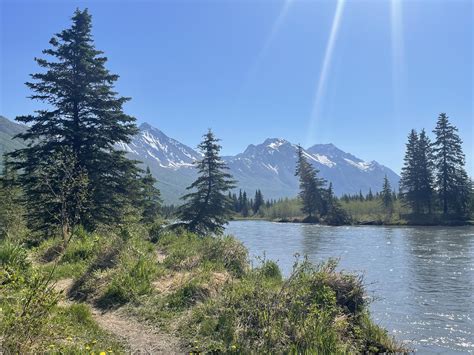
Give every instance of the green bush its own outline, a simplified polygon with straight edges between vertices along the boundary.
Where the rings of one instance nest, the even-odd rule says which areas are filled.
[[[286,281],[278,277],[279,273],[274,262],[264,261],[261,266],[249,272],[241,279],[228,284],[217,298],[208,300],[193,309],[191,316],[183,322],[181,330],[191,341],[190,345],[194,351],[203,352],[284,353],[331,353],[362,352],[378,350],[391,351],[401,350],[386,334],[378,333],[372,329],[378,329],[366,316],[367,312],[362,280],[354,275],[335,272],[335,261],[315,266],[306,261],[296,264],[292,274]]]

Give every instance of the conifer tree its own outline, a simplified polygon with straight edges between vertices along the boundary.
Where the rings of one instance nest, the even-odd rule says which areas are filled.
[[[383,182],[383,184],[381,194],[381,200],[382,206],[387,214],[391,215],[393,211],[393,207],[394,201],[393,203],[392,191],[390,183],[386,175],[385,176]]]
[[[246,191],[244,191],[242,197],[242,205],[241,212],[243,217],[248,217],[249,213],[249,204]]]
[[[302,211],[307,214],[310,218],[315,216],[319,213],[321,213],[323,201],[322,193],[321,191],[324,185],[325,181],[317,176],[318,171],[308,162],[304,154],[302,147],[298,145],[297,150],[297,161],[295,175],[299,177],[300,187],[299,196],[302,202]]]
[[[465,157],[462,148],[462,142],[457,132],[457,128],[449,122],[448,117],[444,112],[439,115],[436,127],[433,132],[435,133],[436,137],[433,148],[435,163],[437,168],[436,177],[436,185],[443,213],[445,215],[452,211],[463,217],[467,213],[469,197],[469,186],[468,177],[464,167],[465,163]]]
[[[370,187],[369,190],[369,191],[366,197],[366,200],[371,201],[374,199],[373,193]]]
[[[143,211],[142,214],[142,222],[147,223],[153,223],[160,214],[162,200],[160,191],[155,185],[157,181],[152,175],[149,167],[147,167],[144,175],[141,180],[142,184],[141,195],[142,195],[141,200],[142,201],[141,205]]]
[[[433,162],[433,157],[431,143],[429,138],[424,129],[419,133],[418,142],[416,148],[416,164],[417,168],[416,170],[418,182],[418,198],[420,209],[431,214],[432,210],[433,190],[434,185],[433,178],[433,171],[434,167]]]
[[[264,204],[264,198],[259,188],[255,193],[255,197],[253,209],[254,214],[256,214]]]
[[[123,113],[122,106],[129,98],[119,97],[114,90],[114,84],[118,76],[110,73],[105,67],[107,59],[102,52],[95,48],[91,32],[91,16],[87,10],[76,10],[72,18],[72,26],[55,35],[50,41],[51,48],[42,52],[53,60],[38,58],[34,59],[44,72],[31,75],[32,79],[27,85],[33,92],[31,98],[47,104],[47,108],[37,110],[34,115],[22,116],[15,118],[20,122],[28,124],[26,132],[17,135],[28,142],[28,146],[12,153],[16,168],[20,175],[20,181],[25,191],[27,202],[29,222],[36,230],[52,223],[50,214],[61,214],[61,202],[49,203],[48,214],[41,213],[45,201],[55,201],[54,195],[40,182],[41,170],[47,167],[49,157],[53,156],[57,157],[64,153],[73,159],[57,164],[62,167],[74,161],[75,166],[70,169],[72,173],[81,175],[71,179],[80,179],[83,174],[87,175],[87,200],[85,205],[79,206],[82,202],[73,200],[67,201],[71,211],[80,211],[80,222],[87,228],[91,229],[99,223],[119,222],[124,207],[129,201],[128,195],[131,187],[136,186],[139,171],[134,162],[125,158],[125,152],[114,149],[114,145],[119,142],[128,143],[137,131],[134,118]],[[71,193],[70,197],[77,196],[77,193]],[[49,181],[53,185],[61,182]]]
[[[210,233],[221,234],[231,214],[231,201],[227,196],[227,192],[233,188],[235,183],[230,174],[226,171],[228,168],[219,155],[221,147],[218,143],[218,140],[210,130],[204,136],[199,148],[203,154],[203,159],[197,162],[196,166],[198,170],[198,178],[187,189],[192,191],[181,198],[186,202],[179,210],[179,216],[181,220],[185,222],[185,226],[191,231],[201,235],[205,235]]]
[[[417,151],[419,139],[417,132],[413,129],[412,129],[408,137],[408,141],[406,145],[406,151],[404,159],[404,165],[401,172],[400,188],[403,198],[417,215],[420,211],[419,193],[420,189],[418,168],[417,163]]]

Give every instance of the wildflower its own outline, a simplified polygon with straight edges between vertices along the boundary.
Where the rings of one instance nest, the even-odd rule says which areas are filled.
[[[232,345],[231,348],[232,350],[236,350],[237,348],[237,346],[236,345]]]
[[[91,349],[89,345],[86,345],[85,348],[86,350],[90,350]]]
[[[71,341],[73,340],[71,336],[68,336],[66,339],[66,340]]]
[[[106,352],[104,351],[102,351],[98,354],[101,355],[106,355]]]

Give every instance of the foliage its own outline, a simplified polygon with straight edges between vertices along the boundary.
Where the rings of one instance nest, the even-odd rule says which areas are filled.
[[[433,145],[434,157],[435,164],[437,168],[436,177],[436,183],[442,208],[443,214],[447,215],[450,212],[454,212],[460,217],[466,217],[469,207],[469,180],[464,167],[465,163],[465,156],[462,150],[462,141],[457,133],[457,128],[449,122],[447,115],[442,112],[439,116],[436,127],[433,132],[435,133],[436,139]]]
[[[141,296],[151,292],[151,282],[157,271],[157,266],[153,251],[146,243],[135,239],[134,242],[127,245],[122,251],[118,262],[118,266],[112,271],[111,278],[104,292],[97,301],[97,305],[104,308],[120,305],[137,300],[139,296]]]
[[[31,75],[33,81],[26,84],[33,92],[31,98],[47,104],[47,109],[38,110],[35,115],[17,117],[17,120],[28,125],[27,131],[17,135],[29,145],[10,154],[20,175],[20,182],[25,191],[29,223],[34,229],[49,233],[63,210],[63,203],[67,204],[67,213],[78,214],[81,223],[89,230],[101,223],[111,223],[120,221],[123,207],[128,203],[130,191],[136,188],[138,169],[133,162],[125,158],[125,152],[116,150],[114,145],[119,142],[128,143],[137,131],[133,118],[123,113],[122,106],[129,98],[118,97],[112,88],[118,76],[110,73],[105,67],[107,58],[95,48],[91,32],[91,17],[87,10],[76,10],[72,18],[72,26],[55,35],[50,41],[51,48],[43,51],[51,60],[36,57],[36,63],[46,71]],[[50,164],[61,167],[64,162],[58,155],[63,153],[73,157],[70,161],[72,177],[66,177],[59,167],[45,184],[43,177]],[[61,185],[67,179],[68,193],[64,195],[65,201],[58,200],[57,195],[51,188]],[[80,188],[69,181],[83,180],[86,175],[88,184]],[[78,200],[77,195],[83,187],[87,201]]]
[[[14,170],[12,170],[6,156],[4,157],[2,174],[0,177],[0,239],[8,239],[10,240],[14,238],[20,240],[24,238],[27,232],[25,223],[23,217],[25,210],[22,204],[23,193],[17,183],[17,176]]]
[[[142,196],[141,197],[142,218],[141,220],[143,223],[150,224],[156,221],[160,214],[161,206],[161,194],[159,189],[155,187],[157,180],[153,176],[148,166],[144,175],[141,179],[142,186],[140,191]]]
[[[179,210],[178,214],[181,220],[185,222],[185,227],[191,231],[201,235],[212,234],[222,234],[224,224],[226,224],[231,214],[231,202],[226,193],[234,187],[234,182],[230,174],[224,171],[228,169],[226,165],[219,156],[219,152],[221,147],[211,130],[203,136],[203,141],[199,146],[204,158],[196,163],[199,176],[187,189],[193,191],[182,197],[185,203]]]
[[[370,338],[361,337],[361,332],[355,332],[354,329],[366,329],[374,323],[366,323],[367,305],[361,279],[353,275],[335,272],[335,262],[330,262],[316,267],[305,261],[295,265],[292,275],[287,280],[282,280],[275,271],[275,264],[264,260],[260,267],[252,270],[241,279],[225,286],[219,297],[207,300],[194,309],[190,317],[184,321],[181,329],[190,340],[195,352],[232,352],[321,353],[362,352],[369,351],[365,344],[371,344],[370,351],[401,351],[400,347],[396,346],[387,335]],[[363,336],[371,334],[368,330]]]
[[[308,162],[301,146],[298,146],[297,156],[298,158],[296,167],[295,176],[299,176],[300,186],[300,191],[299,196],[302,202],[302,212],[308,215],[310,218],[318,214],[323,215],[323,196],[322,192],[325,181],[317,176],[319,172]]]

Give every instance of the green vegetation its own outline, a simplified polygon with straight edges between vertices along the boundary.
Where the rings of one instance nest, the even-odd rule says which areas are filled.
[[[204,235],[212,233],[221,234],[224,230],[223,226],[227,223],[231,213],[231,201],[226,195],[234,186],[235,182],[230,174],[226,172],[227,166],[221,159],[219,155],[221,147],[218,143],[219,141],[210,130],[205,136],[199,147],[203,156],[202,160],[196,162],[196,166],[198,171],[198,178],[187,189],[192,191],[181,198],[187,202],[178,209],[178,216],[183,223],[179,224],[197,234]]]
[[[118,341],[98,327],[92,317],[88,306],[80,304],[65,304],[61,302],[62,294],[56,290],[52,277],[54,269],[47,270],[30,262],[28,256],[29,251],[23,247],[3,239],[0,243],[0,306],[1,310],[0,319],[0,329],[2,341],[1,348],[6,353],[30,353],[37,352],[82,353],[90,351],[106,351],[121,352],[123,348]]]
[[[87,11],[76,10],[72,19],[73,25],[50,39],[51,48],[43,51],[54,60],[35,59],[46,72],[32,75],[34,82],[26,84],[33,92],[32,98],[49,104],[49,109],[36,111],[36,115],[16,118],[29,126],[18,135],[28,144],[10,154],[0,181],[0,336],[2,349],[7,353],[43,353],[125,352],[128,344],[123,344],[99,325],[101,312],[127,311],[127,317],[143,320],[143,324],[156,325],[181,341],[174,351],[215,352],[249,352],[280,353],[399,352],[405,350],[369,319],[367,294],[359,276],[337,271],[333,261],[316,266],[305,260],[297,261],[289,278],[283,278],[277,264],[265,259],[256,267],[252,267],[245,247],[234,238],[222,236],[224,226],[231,215],[233,196],[228,194],[235,184],[219,156],[219,141],[209,130],[200,146],[204,158],[196,163],[199,174],[178,210],[180,222],[170,225],[162,217],[160,194],[149,171],[143,172],[120,151],[114,149],[115,144],[128,142],[136,130],[134,119],[123,112],[122,107],[127,100],[113,91],[113,84],[118,79],[105,68],[106,59],[94,46],[91,33],[91,17]],[[242,215],[302,215],[307,222],[319,221],[329,224],[343,224],[349,222],[348,207],[334,196],[332,186],[319,178],[300,150],[296,174],[300,178],[301,188],[300,198],[266,204],[259,189],[250,204],[245,192],[239,196],[238,202]],[[370,203],[384,209],[385,216],[401,215],[399,198],[390,195],[390,187],[385,183],[384,194],[370,197]],[[355,202],[347,196],[346,204]]]
[[[335,351],[358,352],[392,352],[405,350],[369,319],[368,304],[362,280],[355,275],[338,272],[334,261],[315,266],[305,260],[297,261],[290,278],[283,278],[277,264],[263,258],[257,267],[250,267],[247,251],[240,242],[231,237],[199,236],[184,230],[171,231],[163,229],[156,243],[151,242],[148,230],[138,223],[126,229],[104,230],[100,234],[88,235],[85,231],[81,237],[75,238],[58,254],[50,254],[50,250],[59,250],[63,247],[62,238],[45,240],[38,247],[29,250],[7,241],[0,243],[0,260],[3,270],[1,282],[2,308],[1,328],[4,348],[13,352],[50,351],[68,352],[101,351],[123,351],[122,345],[100,328],[91,317],[91,307],[107,310],[122,307],[130,315],[178,336],[181,343],[180,351],[263,352],[331,352]],[[52,279],[67,280],[71,278],[73,283],[65,295],[57,290]],[[81,266],[79,272],[64,265]],[[63,301],[66,295],[70,299],[67,304]]]

